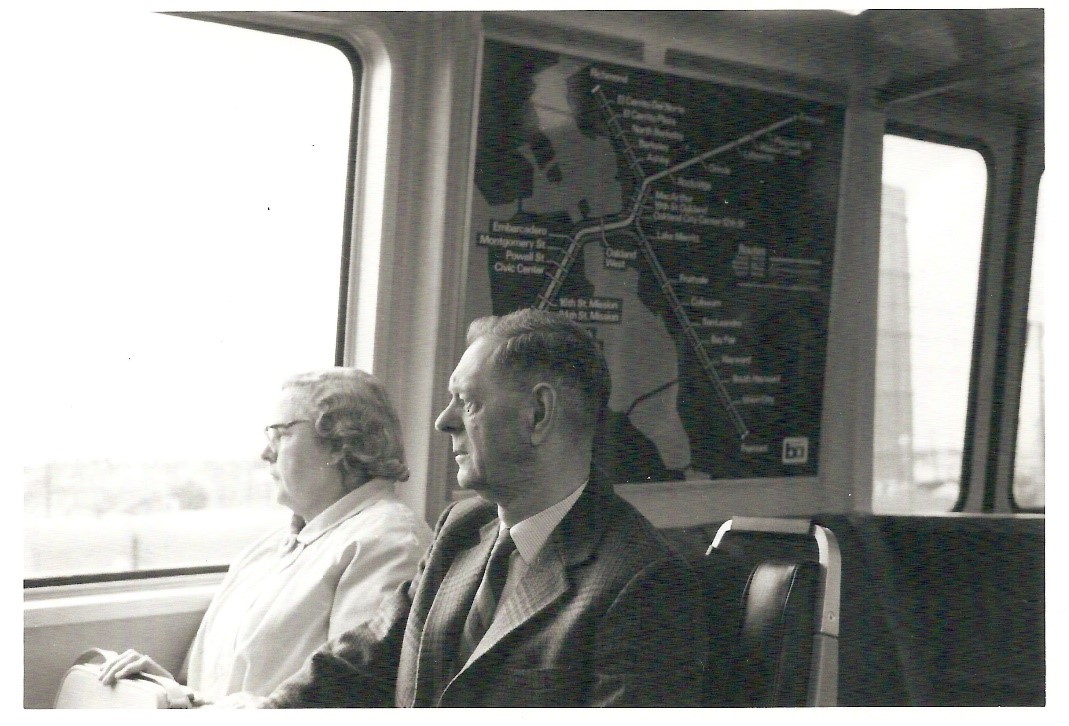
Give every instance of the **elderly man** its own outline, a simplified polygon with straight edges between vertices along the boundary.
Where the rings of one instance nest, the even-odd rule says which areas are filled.
[[[376,706],[700,706],[707,629],[699,589],[690,571],[642,516],[604,484],[590,478],[594,429],[608,398],[608,372],[595,340],[581,328],[560,315],[525,309],[504,317],[475,320],[468,331],[468,346],[449,381],[450,401],[436,421],[436,428],[451,435],[460,486],[480,495],[453,504],[440,517],[431,547],[410,586],[401,588],[376,620],[329,643],[309,660],[304,670],[274,692],[263,705],[270,707]]]

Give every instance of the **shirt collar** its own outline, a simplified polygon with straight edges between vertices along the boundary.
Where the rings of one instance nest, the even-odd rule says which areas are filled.
[[[532,563],[553,531],[559,524],[585,489],[587,483],[583,482],[576,490],[559,502],[544,510],[512,526],[509,530],[512,539],[515,543],[519,555],[528,566]],[[503,521],[499,529],[505,529]]]
[[[372,503],[388,493],[393,493],[393,481],[383,478],[375,478],[343,496],[307,523],[296,536],[297,543],[308,545],[329,530],[360,512]]]

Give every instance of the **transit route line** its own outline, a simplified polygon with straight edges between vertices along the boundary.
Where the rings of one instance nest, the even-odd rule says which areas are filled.
[[[795,122],[801,117],[797,114],[782,119],[725,144],[697,155],[655,174],[646,174],[599,83],[591,89],[611,131],[616,137],[638,184],[630,214],[613,221],[600,220],[598,224],[578,230],[571,236],[557,235],[569,240],[562,257],[545,288],[537,297],[536,308],[557,308],[556,298],[583,246],[585,237],[598,232],[604,237],[607,231],[633,227],[640,242],[640,247],[686,338],[696,352],[699,362],[714,387],[717,397],[727,413],[740,439],[746,439],[749,429],[732,399],[686,309],[680,300],[647,235],[640,225],[642,208],[649,196],[653,184],[713,157],[739,147]]]

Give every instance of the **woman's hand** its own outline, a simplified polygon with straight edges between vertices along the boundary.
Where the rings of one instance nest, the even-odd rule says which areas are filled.
[[[101,672],[99,678],[100,682],[106,685],[113,685],[117,679],[128,678],[140,673],[146,673],[171,678],[175,678],[172,674],[149,657],[129,648],[114,659],[105,662],[101,667]]]

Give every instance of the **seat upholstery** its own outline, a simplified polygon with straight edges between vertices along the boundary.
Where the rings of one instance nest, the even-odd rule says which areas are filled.
[[[728,522],[707,554],[705,568],[710,616],[714,636],[711,640],[708,692],[710,706],[776,706],[834,705],[837,675],[838,594],[839,558],[834,536],[827,529],[813,528],[807,520],[741,521],[733,532]],[[773,545],[777,536],[785,541],[778,552]],[[750,532],[742,528],[746,526],[770,528]],[[723,534],[731,534],[729,545]]]
[[[744,609],[740,630],[736,665],[735,686],[749,704],[755,706],[804,706],[807,702],[814,627],[814,597],[819,577],[819,565],[812,562],[778,562],[764,561],[757,564],[751,573],[743,594]]]

